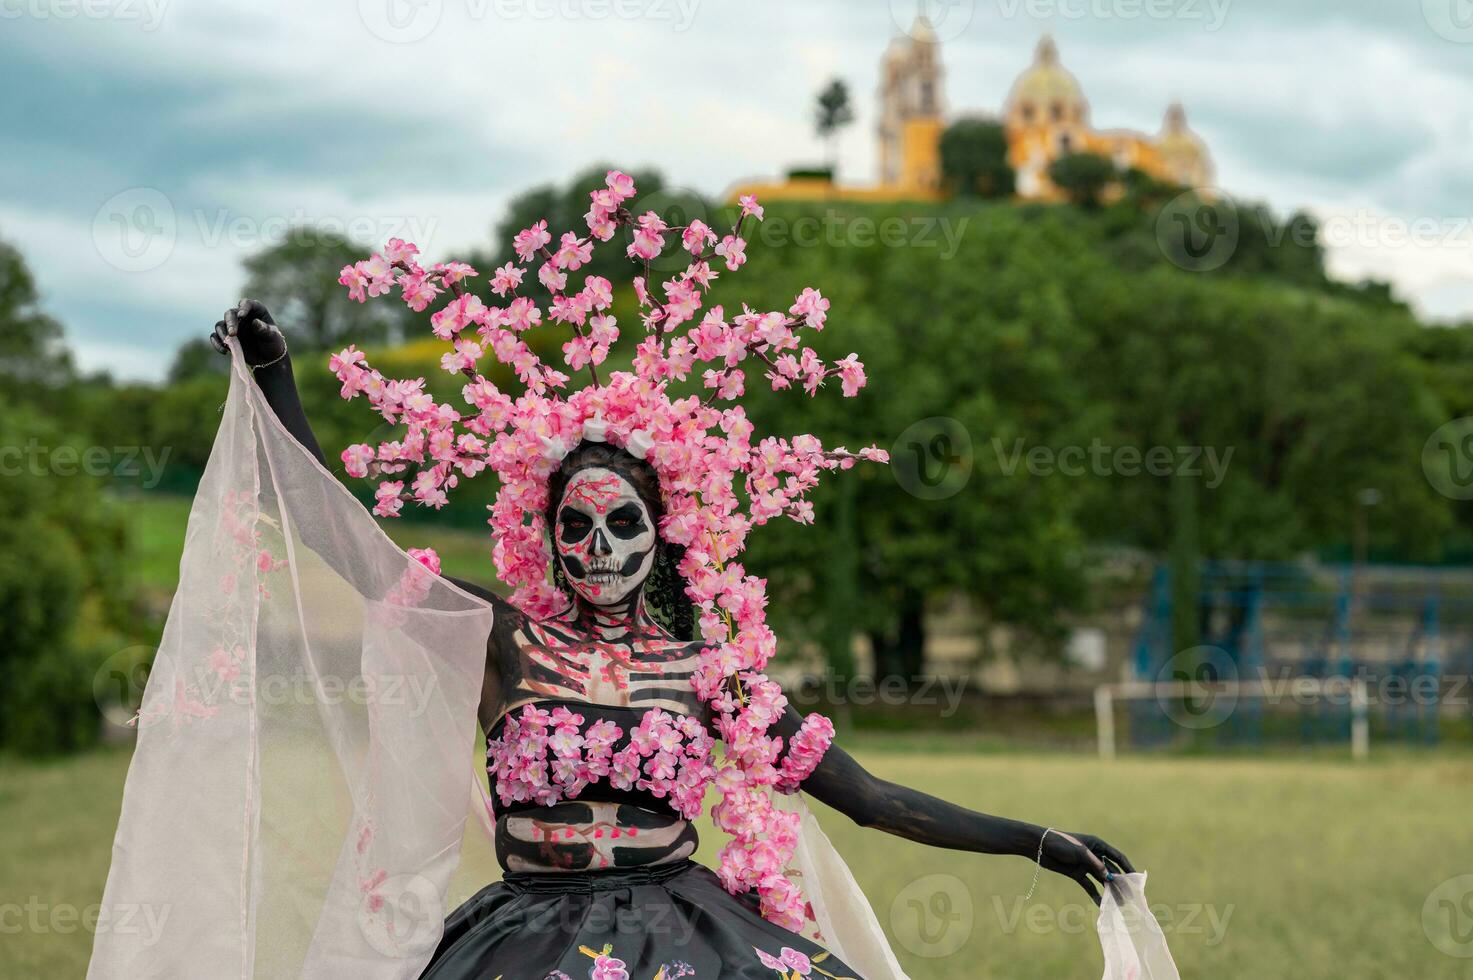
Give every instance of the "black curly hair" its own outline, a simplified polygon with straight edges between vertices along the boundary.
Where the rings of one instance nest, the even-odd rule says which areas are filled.
[[[549,535],[555,535],[557,509],[568,484],[579,471],[595,467],[607,469],[618,474],[629,482],[644,503],[657,528],[664,511],[658,476],[649,463],[605,442],[592,442],[584,440],[572,449],[549,479],[549,492],[545,520]],[[690,640],[694,638],[694,607],[686,592],[686,582],[677,569],[684,552],[682,547],[669,544],[659,537],[657,530],[656,559],[643,589],[646,606],[658,622],[677,639]],[[555,557],[552,566],[554,581],[557,587],[572,598],[572,590],[563,571],[561,560]]]

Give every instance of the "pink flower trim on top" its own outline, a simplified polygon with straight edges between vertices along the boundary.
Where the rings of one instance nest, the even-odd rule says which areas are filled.
[[[810,714],[803,721],[798,732],[793,735],[787,756],[783,760],[775,786],[778,791],[788,794],[796,793],[805,779],[814,772],[833,741],[834,727],[828,718],[818,714]]]
[[[646,712],[629,734],[628,744],[615,752],[613,746],[625,738],[625,729],[604,718],[583,729],[584,716],[560,705],[548,710],[529,704],[506,720],[501,736],[488,742],[488,769],[502,805],[529,801],[546,807],[579,796],[590,783],[603,778],[617,790],[641,789],[665,800],[686,820],[701,815],[705,790],[717,773],[711,761],[714,740],[694,717],[653,709]]]

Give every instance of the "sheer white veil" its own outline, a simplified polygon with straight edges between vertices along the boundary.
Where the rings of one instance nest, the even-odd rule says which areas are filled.
[[[285,430],[265,402],[233,340],[230,390],[214,447],[191,510],[178,585],[146,690],[88,977],[353,977],[357,980],[419,976],[441,935],[447,893],[469,815],[488,813],[484,773],[476,756],[477,714],[492,607],[434,575],[392,543],[358,501]],[[778,801],[804,813],[804,834],[793,869],[816,911],[822,943],[870,980],[905,977],[863,895],[800,798]],[[122,928],[126,920],[158,923],[157,929]]]

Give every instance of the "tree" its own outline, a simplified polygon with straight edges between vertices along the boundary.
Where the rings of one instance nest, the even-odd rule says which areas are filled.
[[[37,394],[40,389],[54,389],[74,378],[71,358],[64,344],[61,325],[39,309],[39,296],[32,276],[19,250],[0,240],[0,380],[11,393]]]
[[[1172,448],[1170,472],[1152,476],[1140,460],[1091,483],[1081,519],[1092,537],[1161,552],[1173,546],[1177,521],[1161,519],[1178,511],[1173,484],[1186,477],[1197,485],[1193,518],[1201,555],[1277,561],[1345,546],[1355,521],[1356,491],[1369,486],[1382,491],[1374,545],[1421,561],[1436,558],[1452,517],[1450,502],[1437,495],[1416,463],[1428,437],[1446,417],[1408,345],[1424,330],[1406,313],[1240,275],[1202,275],[1161,267],[1144,274],[1077,280],[1071,303],[1091,339],[1087,356],[1074,367],[1091,402],[1107,406],[1110,417],[1097,433],[1106,447],[1134,447],[1138,456],[1157,446]],[[1197,477],[1181,468],[1187,457],[1172,446],[1196,455]]]
[[[1008,143],[1004,127],[999,122],[983,119],[962,119],[948,127],[942,135],[939,147],[943,177],[958,195],[991,198],[1011,198],[1015,188],[1015,173],[1008,161]]]
[[[0,649],[0,747],[33,754],[67,751],[95,743],[100,726],[92,682],[103,659],[125,645],[115,630],[127,614],[128,543],[121,520],[102,494],[101,478],[88,472],[87,453],[99,447],[96,440],[75,435],[73,425],[89,413],[77,410],[84,401],[60,324],[40,311],[37,289],[19,250],[0,241],[0,488],[0,621],[5,631]],[[106,380],[91,378],[91,387],[105,390]],[[135,439],[106,445],[138,445]]]
[[[1133,166],[1125,169],[1120,175],[1120,182],[1123,188],[1125,202],[1138,211],[1151,210],[1182,194],[1186,188],[1168,181],[1162,181],[1142,169]]]
[[[824,358],[860,351],[870,378],[869,388],[854,400],[826,387],[813,399],[768,394],[756,373],[748,373],[749,411],[761,431],[813,432],[830,445],[882,445],[898,456],[918,451],[949,485],[940,497],[891,468],[858,466],[821,485],[814,497],[818,520],[814,528],[759,528],[753,534],[747,567],[770,579],[771,615],[784,639],[823,643],[832,669],[844,673],[848,637],[868,635],[879,675],[912,678],[925,671],[926,612],[936,600],[968,595],[989,625],[1006,624],[1044,648],[1056,648],[1064,630],[1061,614],[1084,597],[1080,546],[1068,481],[1008,469],[990,439],[1061,439],[1090,414],[1061,354],[1079,343],[1072,320],[1042,279],[1086,246],[1036,228],[1017,208],[989,206],[983,220],[972,214],[956,255],[944,260],[926,247],[892,248],[875,239],[818,247],[798,244],[757,248],[730,289],[759,309],[785,309],[802,285],[819,284],[831,302],[831,328],[803,338]],[[882,220],[890,211],[851,204],[841,218]],[[768,213],[796,221],[805,204],[773,204]]]
[[[818,94],[815,115],[815,127],[817,135],[826,142],[829,167],[832,172],[837,170],[837,137],[840,130],[854,121],[854,114],[846,84],[840,79],[835,78]]]
[[[167,382],[171,384],[201,376],[225,375],[228,369],[228,361],[220,355],[208,338],[202,337],[195,337],[182,344],[176,352],[167,375]]]
[[[266,304],[292,346],[319,351],[354,343],[362,345],[403,337],[408,323],[415,322],[415,314],[400,303],[361,304],[350,298],[338,279],[342,268],[366,257],[385,243],[356,244],[337,234],[306,227],[293,228],[282,242],[269,247],[245,260],[247,279],[243,294]]]
[[[1109,158],[1098,154],[1085,152],[1067,154],[1054,161],[1047,170],[1053,184],[1075,203],[1093,209],[1098,206],[1103,192],[1117,177],[1115,165]]]
[[[3,466],[4,493],[0,493],[0,621],[5,627],[5,642],[0,645],[0,673],[7,681],[0,689],[0,746],[28,753],[51,753],[84,747],[96,741],[99,721],[92,680],[103,659],[125,645],[111,630],[122,613],[129,564],[122,524],[102,497],[98,479],[79,470],[87,440],[69,438],[50,420],[0,389],[0,462]]]

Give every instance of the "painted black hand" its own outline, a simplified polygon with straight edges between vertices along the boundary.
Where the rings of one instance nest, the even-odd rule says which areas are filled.
[[[257,301],[242,298],[236,307],[225,312],[223,318],[217,322],[211,336],[212,343],[220,353],[228,354],[227,338],[234,337],[239,340],[247,364],[253,367],[272,363],[281,359],[286,350],[285,338],[264,305]]]
[[[1116,874],[1134,873],[1134,868],[1124,854],[1097,837],[1085,834],[1073,834],[1050,830],[1045,839],[1041,864],[1045,869],[1061,874],[1079,883],[1098,906],[1102,897],[1095,883],[1105,884]]]

